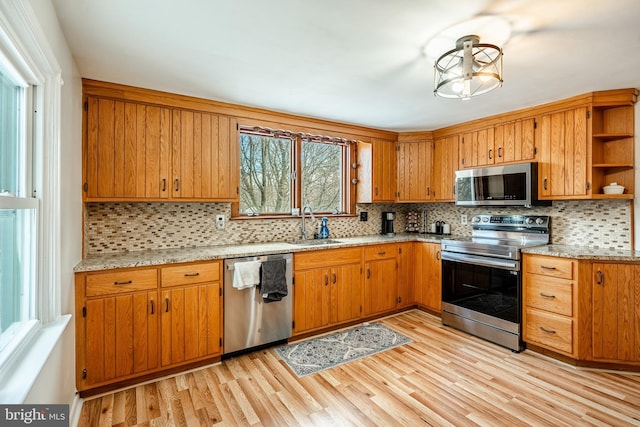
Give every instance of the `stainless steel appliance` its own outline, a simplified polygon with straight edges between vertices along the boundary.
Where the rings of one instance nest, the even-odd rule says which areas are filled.
[[[224,259],[224,355],[288,339],[292,333],[292,265],[293,255],[289,253],[230,259]],[[265,303],[259,287],[255,286],[244,289],[238,289],[233,286],[233,277],[235,266],[238,262],[275,260],[283,258],[286,262],[286,279],[288,295],[279,301]]]
[[[382,229],[381,234],[391,236],[395,235],[394,228],[395,212],[382,212]]]
[[[550,218],[547,216],[519,215],[507,216],[477,215],[472,218],[472,236],[467,239],[442,239],[442,323],[465,331],[516,351],[522,350],[524,345],[521,339],[522,295],[521,270],[521,248],[549,244]]]
[[[516,164],[459,170],[455,174],[456,179],[455,184],[456,205],[467,206],[522,206],[529,207],[535,205],[550,205],[550,201],[538,201],[537,163],[521,163]]]

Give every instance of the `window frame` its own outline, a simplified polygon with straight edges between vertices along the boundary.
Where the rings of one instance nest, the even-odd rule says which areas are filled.
[[[9,209],[13,206],[21,206],[36,210],[35,219],[36,234],[35,241],[33,300],[33,318],[26,329],[6,347],[0,359],[0,383],[12,378],[19,372],[26,375],[22,376],[23,388],[28,386],[27,376],[40,372],[33,366],[23,366],[23,359],[50,331],[49,325],[60,324],[67,325],[69,317],[61,314],[60,229],[60,179],[59,154],[61,123],[61,69],[35,14],[29,3],[18,0],[7,0],[0,3],[0,59],[4,68],[23,80],[31,89],[26,97],[25,113],[27,118],[25,129],[27,163],[25,173],[25,188],[17,197],[3,196],[4,200],[0,200],[0,207]],[[37,354],[37,362],[43,362],[49,354]],[[4,390],[0,386],[0,395]]]
[[[337,213],[320,211],[313,214],[331,217],[354,217],[356,212],[355,201],[355,189],[356,169],[351,166],[355,162],[357,145],[355,140],[350,140],[342,136],[335,136],[329,137],[299,132],[278,130],[256,126],[238,125],[238,145],[242,134],[254,134],[277,137],[285,133],[289,135],[293,140],[291,156],[292,169],[295,176],[291,184],[291,210],[301,211],[303,206],[302,195],[302,146],[303,140],[314,143],[333,143],[329,141],[341,139],[345,142],[334,143],[343,147],[342,152],[342,179],[341,186],[343,211]],[[232,202],[232,219],[258,219],[299,218],[301,214],[295,215],[291,212],[287,213],[268,213],[253,215],[249,215],[239,210],[240,202]],[[275,134],[269,135],[269,131],[275,132]],[[238,156],[242,155],[240,149]]]

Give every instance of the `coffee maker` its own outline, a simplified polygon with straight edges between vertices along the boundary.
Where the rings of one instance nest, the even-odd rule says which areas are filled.
[[[382,212],[382,235],[393,236],[395,235],[393,226],[395,218],[395,212]]]

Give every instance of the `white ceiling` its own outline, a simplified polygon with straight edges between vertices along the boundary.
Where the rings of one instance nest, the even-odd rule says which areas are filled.
[[[278,111],[396,131],[427,130],[598,90],[640,87],[640,1],[632,0],[323,0],[52,0],[82,77],[154,89]],[[476,32],[484,43],[501,43],[504,50],[504,87],[467,101],[438,98],[433,96],[433,61],[424,49],[455,24],[463,32]],[[511,35],[502,43],[496,26],[471,26],[465,22],[487,15],[496,15],[509,24]],[[455,38],[468,34],[458,34],[446,49],[454,48]]]

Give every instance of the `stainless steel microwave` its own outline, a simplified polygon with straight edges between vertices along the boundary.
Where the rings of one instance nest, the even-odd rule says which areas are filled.
[[[538,201],[537,163],[524,163],[459,170],[455,172],[456,205],[465,206],[519,206],[530,207],[534,205],[551,205],[550,201]]]

